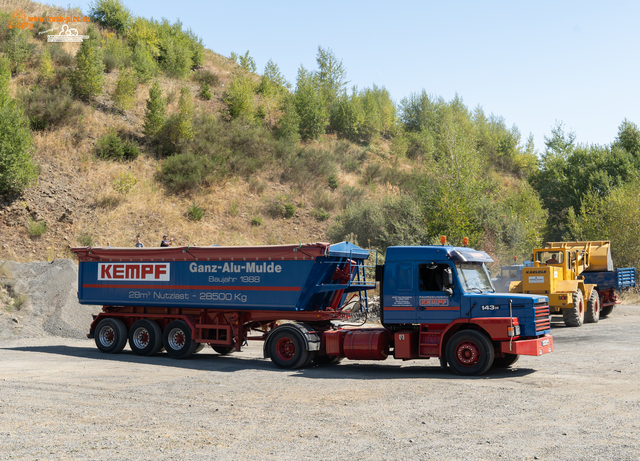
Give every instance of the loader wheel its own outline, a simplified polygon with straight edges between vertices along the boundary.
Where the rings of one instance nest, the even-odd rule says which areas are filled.
[[[281,368],[292,369],[300,368],[306,363],[309,358],[309,351],[306,350],[302,336],[289,329],[280,331],[274,332],[269,340],[269,355],[274,364]]]
[[[517,354],[510,354],[506,353],[504,357],[495,357],[493,365],[494,368],[507,368],[517,362],[520,356]]]
[[[218,346],[212,346],[212,349],[220,355],[228,355],[235,351],[235,347],[231,346],[232,347]]]
[[[573,308],[562,309],[563,318],[566,326],[571,327],[577,327],[581,326],[584,322],[585,313],[583,293],[579,290],[575,293],[573,293]]]
[[[129,346],[134,353],[141,356],[148,356],[155,355],[162,347],[162,330],[155,321],[145,320],[137,320],[132,326],[129,332]]]
[[[601,314],[600,301],[598,294],[596,290],[592,290],[592,292],[589,300],[587,301],[585,315],[585,323],[598,323]]]
[[[612,312],[615,306],[616,305],[609,305],[601,308],[601,312],[600,315],[601,317],[605,317],[609,316]]]
[[[163,343],[167,354],[174,358],[182,359],[187,358],[193,354],[198,345],[192,338],[191,328],[182,320],[174,320],[166,326],[163,336]]]
[[[107,318],[100,321],[95,331],[95,342],[97,347],[101,352],[114,354],[121,352],[125,346],[127,341],[127,329],[124,323],[120,319]]]
[[[484,334],[474,330],[463,330],[454,334],[447,344],[446,349],[446,357],[450,367],[456,374],[468,376],[475,376],[484,374],[490,368],[494,361],[495,352],[492,343]]]

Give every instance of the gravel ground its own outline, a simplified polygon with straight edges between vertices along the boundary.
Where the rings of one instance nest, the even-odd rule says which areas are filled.
[[[640,325],[640,309],[634,305],[618,305],[611,317],[579,328],[565,328],[560,318],[552,324],[556,352],[542,357],[522,357],[511,370],[493,370],[483,377],[462,378],[440,369],[436,360],[416,361],[354,362],[346,360],[335,366],[283,372],[262,356],[262,343],[252,342],[242,353],[221,357],[208,348],[188,360],[177,361],[163,353],[156,357],[137,357],[128,349],[117,355],[101,354],[85,336],[96,306],[81,306],[76,302],[77,267],[71,260],[6,264],[0,277],[6,293],[27,296],[20,311],[0,309],[0,460],[9,459],[114,459],[131,460],[170,459],[435,459],[497,459],[640,460],[640,378],[640,347],[635,343]]]
[[[138,460],[161,459],[458,459],[506,459],[635,460],[640,458],[640,360],[637,342],[640,317],[638,306],[618,306],[611,317],[580,328],[563,328],[560,320],[554,322],[555,352],[542,357],[522,357],[512,370],[491,371],[483,377],[461,378],[439,369],[437,361],[343,362],[337,366],[283,372],[262,357],[262,343],[251,343],[242,353],[221,357],[208,348],[188,360],[178,361],[161,354],[156,357],[137,357],[126,348],[120,355],[98,353],[93,341],[64,338],[26,338],[0,341],[0,459],[115,459]]]

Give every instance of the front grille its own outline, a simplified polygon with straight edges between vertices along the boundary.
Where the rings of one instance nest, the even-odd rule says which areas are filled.
[[[550,312],[548,304],[544,303],[534,303],[535,314],[536,332],[538,333],[550,329]]]

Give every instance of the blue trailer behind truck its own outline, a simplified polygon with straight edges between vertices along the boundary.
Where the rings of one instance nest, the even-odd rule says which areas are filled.
[[[616,292],[622,290],[634,287],[636,286],[635,267],[628,268],[618,268],[611,271],[587,271],[580,273],[584,278],[584,282],[588,284],[595,284],[600,299],[601,309],[600,315],[604,317],[611,314],[615,306],[619,301]]]
[[[73,248],[80,261],[78,296],[82,304],[103,304],[103,310],[91,323],[89,335],[102,352],[119,353],[127,343],[137,355],[154,355],[164,347],[169,356],[184,359],[208,344],[220,355],[240,351],[245,340],[264,340],[264,355],[281,368],[301,368],[313,363],[332,364],[346,358],[354,360],[415,359],[439,358],[441,365],[463,375],[481,375],[490,368],[511,366],[520,355],[543,355],[554,350],[550,330],[548,301],[545,296],[495,294],[485,264],[492,259],[485,253],[464,247],[438,246],[388,247],[384,265],[377,265],[368,251],[347,242],[332,245],[325,243],[274,246],[133,248]],[[367,310],[367,291],[377,287],[379,281],[382,326],[350,326],[344,323],[351,318],[350,308],[356,304]]]

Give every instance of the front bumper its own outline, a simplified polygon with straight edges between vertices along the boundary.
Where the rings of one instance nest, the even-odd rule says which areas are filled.
[[[537,356],[553,352],[553,340],[552,335],[547,334],[538,338],[524,340],[502,341],[500,343],[500,350],[502,353]]]

